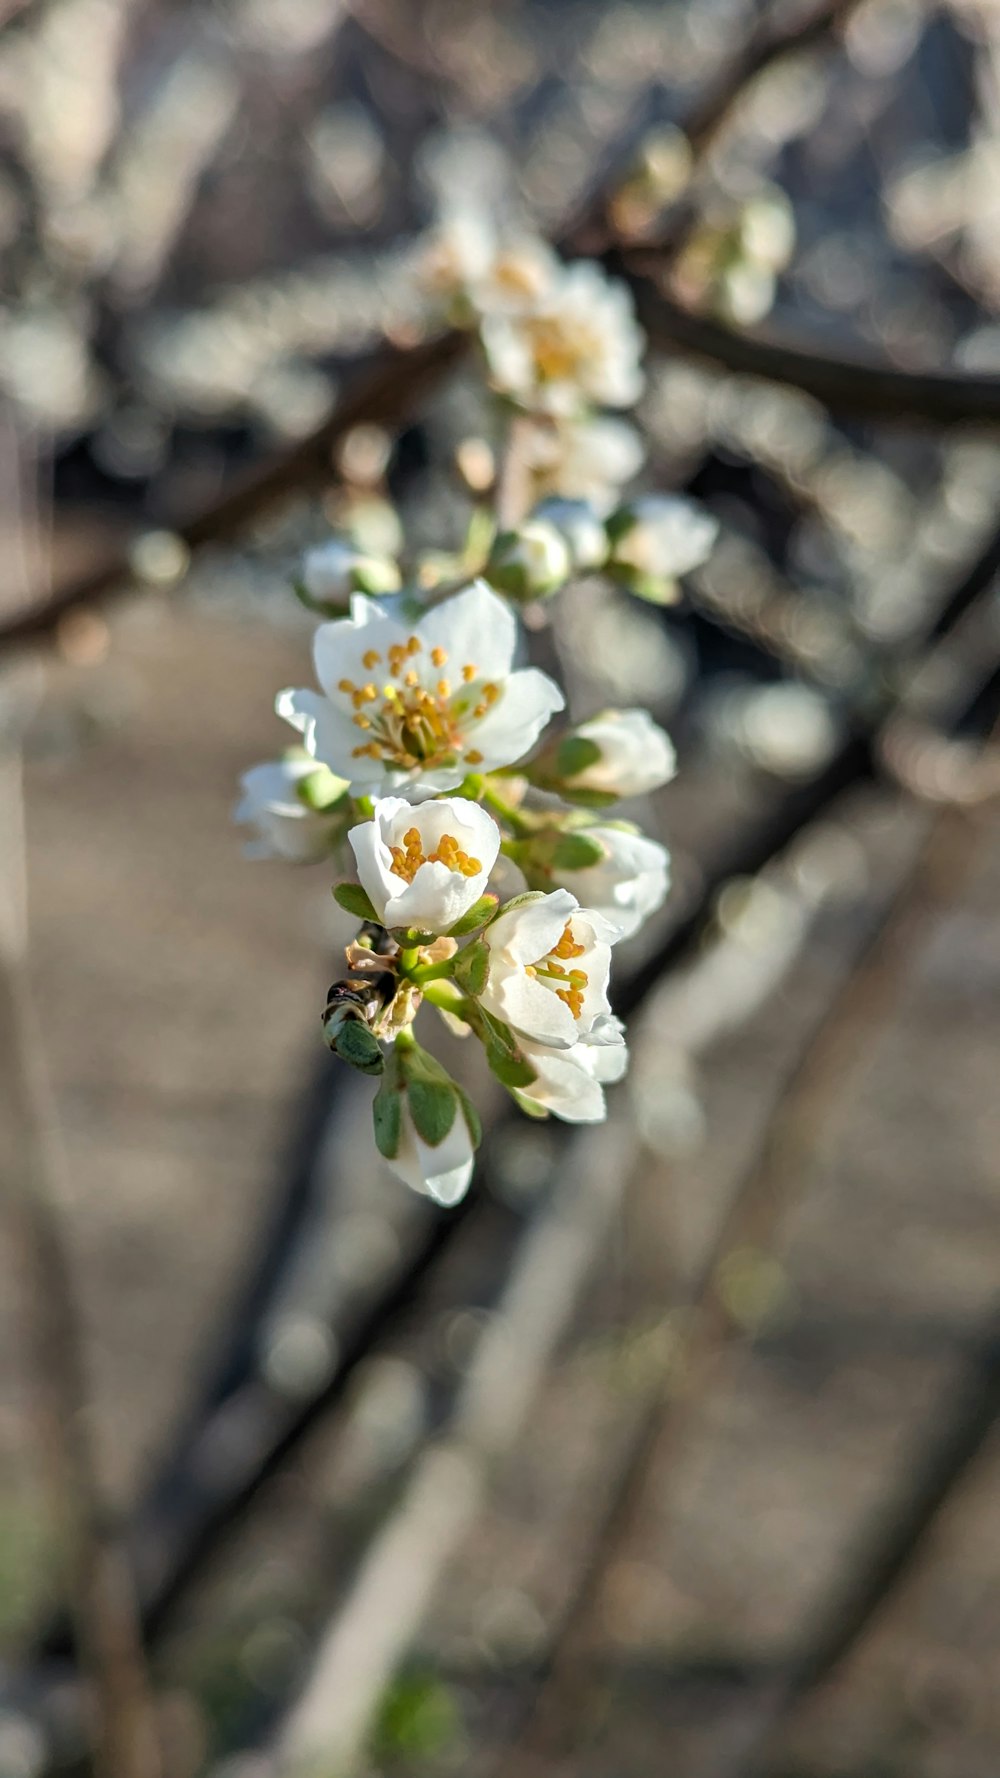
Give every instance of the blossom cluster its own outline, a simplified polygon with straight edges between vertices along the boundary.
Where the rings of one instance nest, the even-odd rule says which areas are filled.
[[[669,879],[668,851],[615,813],[615,803],[659,789],[676,769],[671,741],[643,709],[605,710],[575,724],[566,720],[564,692],[548,673],[522,662],[518,606],[550,596],[582,573],[604,573],[649,597],[668,598],[677,577],[704,560],[716,536],[711,516],[678,495],[652,495],[620,504],[591,495],[551,494],[505,528],[479,526],[479,559],[465,584],[435,591],[399,561],[372,557],[343,536],[307,553],[296,590],[323,618],[312,640],[316,686],[279,692],[275,709],[300,737],[296,750],[246,773],[237,818],[253,828],[252,854],[333,862],[336,898],[361,924],[345,955],[349,972],[330,989],[322,1017],[325,1039],[335,1054],[379,1081],[373,1109],[376,1145],[398,1177],[446,1206],[458,1202],[470,1183],[480,1123],[468,1095],[414,1036],[414,1019],[426,1002],[454,1032],[478,1039],[493,1073],[528,1113],[585,1124],[605,1117],[604,1088],[626,1072],[626,1037],[608,999],[612,954],[665,901]],[[505,402],[523,452],[526,420],[548,430],[607,423],[598,407],[631,404],[641,390],[641,339],[624,292],[590,264],[563,268],[540,242],[504,247],[482,234],[475,254],[438,242],[435,277],[454,305],[479,328],[492,386]]]

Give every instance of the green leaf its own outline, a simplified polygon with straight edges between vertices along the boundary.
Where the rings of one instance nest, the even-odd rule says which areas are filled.
[[[441,1080],[433,1079],[422,1074],[409,1077],[407,1089],[409,1108],[417,1133],[428,1146],[436,1147],[447,1137],[454,1123],[459,1104],[457,1090],[450,1079]]]
[[[562,792],[566,799],[581,807],[596,810],[605,810],[621,800],[615,793],[563,785]]]
[[[606,855],[605,849],[598,840],[581,831],[564,833],[559,836],[552,854],[552,867],[562,871],[584,870],[601,862]]]
[[[337,1034],[333,1047],[337,1055],[346,1062],[360,1071],[370,1075],[383,1073],[384,1058],[378,1041],[367,1025],[360,1019],[351,1018],[343,1022]]]
[[[557,771],[563,778],[572,778],[601,760],[601,751],[598,745],[593,741],[581,736],[570,734],[563,738],[558,745],[556,756]]]
[[[348,912],[360,919],[379,923],[377,914],[366,892],[357,884],[346,882],[334,886],[333,895],[338,904]]]
[[[508,1087],[526,1086],[536,1079],[536,1071],[523,1055],[509,1027],[501,1021],[492,1017],[479,1008],[483,1040],[488,1064],[495,1077]]]
[[[452,967],[452,975],[464,992],[478,998],[485,986],[489,971],[490,957],[489,946],[480,939],[467,947],[455,957]]]
[[[385,1159],[392,1160],[398,1155],[402,1134],[402,1096],[398,1085],[385,1078],[373,1102],[373,1121],[376,1146]]]
[[[486,924],[496,911],[499,904],[499,898],[493,894],[485,894],[449,929],[449,936],[458,938],[465,935]]]

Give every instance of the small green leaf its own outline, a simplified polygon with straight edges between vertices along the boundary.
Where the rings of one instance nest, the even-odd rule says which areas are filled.
[[[563,833],[558,839],[552,854],[552,864],[555,869],[566,871],[585,870],[601,862],[606,856],[605,848],[599,842],[584,831]]]
[[[429,1078],[422,1074],[408,1079],[407,1093],[410,1112],[418,1134],[428,1146],[435,1147],[444,1141],[453,1126],[458,1109],[457,1091],[453,1083]]]
[[[569,786],[562,786],[562,793],[568,800],[581,807],[596,810],[605,810],[621,799],[615,793]]]
[[[377,914],[366,892],[357,884],[346,882],[334,886],[333,894],[338,904],[348,912],[360,919],[379,923]]]
[[[402,1130],[402,1097],[398,1086],[385,1078],[373,1102],[373,1118],[375,1142],[380,1153],[388,1160],[394,1159],[399,1152]]]
[[[384,1058],[378,1041],[367,1025],[360,1019],[351,1018],[342,1023],[332,1046],[339,1057],[362,1072],[370,1075],[383,1073]]]
[[[487,1061],[492,1073],[506,1087],[511,1088],[526,1087],[537,1078],[536,1072],[529,1062],[522,1056],[515,1056],[498,1048],[487,1050]]]
[[[558,745],[556,756],[557,771],[563,778],[572,778],[601,760],[601,750],[595,742],[584,737],[570,734],[563,738]]]
[[[485,942],[479,940],[468,946],[456,956],[452,968],[453,976],[465,993],[477,998],[485,986],[489,971],[490,957],[489,948]]]
[[[496,911],[499,903],[499,898],[493,894],[485,894],[449,929],[449,937],[460,937],[476,930],[488,922]]]

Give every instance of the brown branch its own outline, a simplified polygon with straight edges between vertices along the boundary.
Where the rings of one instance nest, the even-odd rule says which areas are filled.
[[[826,355],[810,346],[779,341],[757,334],[741,333],[708,316],[695,314],[664,294],[658,283],[664,268],[659,254],[608,254],[608,269],[630,282],[638,315],[652,346],[706,360],[733,374],[749,375],[791,386],[817,399],[832,412],[896,422],[922,422],[944,427],[961,424],[994,428],[1000,424],[1000,378],[961,373],[906,371],[876,357]]]
[[[362,423],[400,422],[411,415],[430,386],[460,360],[469,345],[469,336],[450,331],[407,349],[383,350],[362,364],[353,374],[349,388],[330,416],[310,435],[285,454],[258,469],[174,531],[188,549],[236,535],[256,517],[281,500],[319,485],[329,473],[332,453],[352,429]],[[128,549],[114,554],[92,572],[0,624],[0,649],[14,648],[48,637],[70,611],[126,590],[136,580]]]

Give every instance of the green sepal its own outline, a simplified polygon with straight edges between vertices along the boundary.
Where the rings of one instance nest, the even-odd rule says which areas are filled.
[[[473,1148],[478,1148],[482,1140],[483,1133],[481,1120],[475,1107],[467,1094],[456,1084],[456,1092],[461,1110],[463,1114]]]
[[[549,1110],[545,1107],[525,1096],[521,1091],[511,1088],[512,1096],[520,1109],[528,1116],[537,1120],[546,1120],[550,1115]]]
[[[493,916],[499,906],[499,898],[494,894],[487,894],[479,898],[467,912],[449,929],[448,936],[461,937],[485,925]]]
[[[395,1159],[399,1151],[402,1134],[402,1096],[398,1081],[390,1077],[388,1069],[373,1102],[373,1120],[375,1143],[380,1154],[387,1160]]]
[[[298,780],[295,787],[297,797],[306,807],[318,813],[330,813],[348,797],[348,785],[322,764],[317,764],[316,768]]]
[[[351,1018],[344,1021],[337,1033],[335,1042],[331,1046],[340,1058],[363,1073],[370,1075],[382,1074],[384,1067],[384,1057],[378,1041],[367,1025],[361,1019]]]
[[[631,507],[627,505],[613,511],[604,521],[604,529],[611,547],[635,527],[636,519],[635,515]]]
[[[556,755],[556,764],[559,775],[564,778],[572,778],[599,762],[602,757],[600,747],[593,741],[582,736],[569,734],[558,743]]]
[[[616,793],[563,785],[561,789],[564,797],[580,807],[596,810],[605,810],[622,799]]]
[[[510,1028],[503,1022],[485,1013],[480,1007],[481,1033],[488,1065],[491,1071],[504,1086],[511,1088],[526,1086],[536,1079],[536,1071],[523,1055]]]
[[[475,998],[479,996],[485,986],[489,970],[490,956],[489,948],[484,941],[479,940],[467,947],[455,957],[452,967],[452,976],[465,993]]]
[[[336,901],[344,910],[358,918],[380,924],[376,912],[366,892],[357,884],[346,882],[334,886],[332,892]]]
[[[422,1073],[407,1079],[407,1094],[410,1113],[417,1133],[428,1146],[437,1147],[444,1141],[453,1126],[458,1110],[457,1090],[448,1077],[443,1080],[432,1078]]]
[[[312,613],[328,618],[341,618],[348,615],[348,607],[346,603],[319,599],[309,593],[304,583],[298,579],[292,579],[292,590],[299,603]]]
[[[628,592],[643,601],[662,608],[679,604],[681,597],[681,590],[677,581],[671,578],[640,574],[633,572],[627,576],[621,576],[622,582]]]
[[[588,869],[602,861],[606,855],[604,846],[584,831],[562,833],[559,837],[552,852],[551,863],[554,869],[569,872]]]

